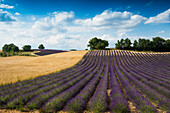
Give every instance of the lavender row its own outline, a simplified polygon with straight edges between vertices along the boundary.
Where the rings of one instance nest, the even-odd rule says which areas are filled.
[[[22,87],[28,84],[36,84],[38,80],[39,81],[45,80],[46,81],[50,79],[51,78],[53,78],[57,76],[62,75],[65,71],[67,73],[69,70],[71,72],[75,67],[82,66],[82,64],[87,60],[83,60],[83,61],[72,67],[61,71],[57,73],[53,73],[48,75],[38,77],[34,79],[26,80],[12,84],[0,86],[0,91],[1,91],[14,88],[15,87]],[[84,59],[88,59],[86,58],[88,57],[92,54],[92,52],[88,52],[86,56],[85,54],[86,57],[84,57]]]
[[[100,75],[102,74],[104,67],[104,59],[102,63],[101,65],[101,61],[100,61],[101,66],[99,70],[93,79],[85,86],[77,96],[67,102],[66,106],[64,107],[64,111],[71,112],[83,112],[86,108],[87,110],[87,104],[89,100],[92,96],[100,80]],[[98,65],[98,66],[99,67],[100,65]]]
[[[35,89],[42,87],[42,84],[39,84],[39,85],[32,87],[25,88],[21,90],[13,92],[10,94],[10,93],[6,95],[1,95],[0,98],[0,103],[4,103],[2,102],[8,100],[8,98],[12,97],[10,98],[17,96],[15,95],[19,95],[27,92],[33,91]],[[55,82],[54,84],[56,84]],[[52,83],[51,85],[53,85]],[[90,63],[89,62],[89,64],[90,64]],[[85,69],[85,71],[86,71],[86,70]],[[68,79],[68,78],[67,77],[67,79]],[[47,85],[48,85],[48,84],[47,83]]]
[[[160,76],[161,77],[160,80],[162,77],[166,77],[166,75],[165,74],[161,73],[163,76],[161,76],[160,74],[158,74],[155,72],[157,69],[160,69],[160,68],[158,68],[157,66],[159,66],[159,65],[156,65],[156,67],[154,67],[154,71],[152,71],[152,69],[150,69],[150,67],[153,67],[148,64],[147,64],[147,67],[144,66],[144,65],[141,66],[141,65],[138,65],[138,66],[132,66],[132,67],[138,67],[142,69],[143,68],[145,71],[144,72],[147,70],[147,69],[151,76],[153,74],[153,75],[158,75],[154,77],[159,77]],[[130,60],[131,61],[132,60],[132,57],[129,58],[129,56],[127,56],[127,54],[126,54],[126,57],[128,57],[128,60]],[[143,57],[141,58],[142,59],[142,62],[144,58]],[[151,62],[151,58],[149,63],[153,63]],[[131,63],[135,61],[132,61]],[[139,59],[137,59],[139,61]],[[157,68],[156,70],[155,68]],[[165,67],[166,65],[164,66]],[[146,65],[146,64],[145,64]],[[155,64],[154,64],[155,65]],[[162,71],[161,72],[162,72]]]
[[[127,72],[119,65],[118,67],[119,67],[126,77],[127,77],[129,81],[133,81],[134,82],[130,82],[137,87],[145,96],[146,94],[146,97],[150,99],[154,102],[158,104],[158,105],[162,110],[166,110],[168,111],[170,107],[170,105],[168,104],[170,101],[169,99],[161,95],[157,92],[155,91],[151,88],[150,88],[144,84],[139,81],[139,80],[135,78]],[[120,63],[121,65],[121,62]]]
[[[62,85],[60,86],[50,85],[50,87],[47,86],[39,89],[39,90],[31,92],[29,92],[25,94],[20,95],[16,97],[13,100],[11,97],[11,99],[7,104],[6,108],[14,108],[19,107],[20,102],[22,105],[26,104],[29,100],[37,95],[41,95],[44,91],[46,94],[47,90],[49,94],[50,92],[50,94],[45,97],[49,96],[49,95],[55,93],[53,94],[58,93],[66,89],[74,84],[78,81],[82,79],[90,70],[87,69],[90,69],[93,64],[92,62],[91,65],[90,65],[82,72],[85,74],[83,74],[80,76],[79,77],[80,73],[77,74],[75,79],[68,81],[68,80],[66,81],[61,81],[62,83],[58,85]],[[64,85],[63,83],[66,82],[67,82],[67,81],[69,82]],[[44,96],[43,94],[42,96]],[[93,61],[94,63],[94,60]]]
[[[59,76],[59,75],[56,77],[50,77],[50,79],[45,80],[33,81],[35,80],[31,81],[34,83],[26,85],[18,87],[11,88],[7,90],[3,91],[0,92],[0,95],[8,94],[12,92],[21,91],[26,88],[27,88],[27,91],[30,87],[30,90],[35,87],[38,87],[36,88],[35,89],[48,85],[58,81],[67,77],[73,75],[77,73],[79,73],[79,71],[83,70],[84,66],[79,66],[79,67],[74,69],[73,71],[73,68],[71,73],[69,70],[69,73],[63,73],[63,74]],[[87,60],[87,62],[85,66],[86,66],[90,65],[90,61],[93,59],[89,58],[91,60]]]
[[[164,87],[168,89],[170,88],[170,85],[168,83],[161,81],[158,79],[156,79],[152,77],[145,74],[143,73],[145,73],[143,69],[143,71],[139,69],[134,67],[135,68],[130,67],[129,65],[129,64],[124,63],[127,65],[124,67],[129,67],[129,68],[131,71],[129,72],[132,72],[133,74],[133,72],[140,75],[146,79],[147,81],[145,82],[150,81],[154,82],[154,83]],[[122,61],[124,61],[122,62],[127,61],[124,57]],[[142,81],[144,80],[142,79],[141,79]]]
[[[108,103],[108,97],[107,93],[108,83],[108,71],[109,71],[108,67],[108,63],[107,58],[105,64],[106,62],[106,64],[103,75],[99,84],[93,96],[92,97],[89,102],[89,111],[94,112],[105,112],[107,111],[109,106]]]
[[[152,78],[153,79],[158,78],[156,79],[161,79],[161,81],[164,81],[168,83],[170,82],[166,79],[168,78],[164,79],[163,80],[163,76],[160,77],[155,75],[155,73],[153,73],[153,75],[149,72],[153,70],[148,71],[145,69],[141,69],[144,67],[140,65],[138,66],[133,67],[135,66],[131,66],[131,63],[134,62],[130,60],[132,59],[127,56],[127,55],[123,57],[122,58],[127,62],[127,66],[133,70],[136,71],[134,70],[138,70],[142,73],[148,74],[147,75],[147,76]],[[153,71],[155,71],[154,69]]]
[[[22,98],[22,95],[25,95],[30,94],[28,95],[30,99],[31,97],[36,95],[45,91],[47,91],[51,89],[52,88],[54,88],[58,86],[63,84],[63,83],[68,81],[76,77],[82,73],[83,72],[85,72],[93,65],[91,64],[81,72],[76,74],[72,77],[70,75],[70,78],[66,78],[62,80],[61,80],[57,83],[55,83],[48,85],[44,87],[39,88],[39,89],[34,91],[34,88],[35,87],[32,88],[33,90],[29,89],[26,89],[28,88],[21,90],[23,91],[18,91],[14,92],[11,94],[0,96],[0,102],[1,104],[5,104],[11,99],[12,101],[14,97],[17,96],[14,100],[14,101],[18,99],[18,98]],[[23,97],[23,99],[24,101],[24,98],[28,98],[27,97]],[[92,61],[94,62],[93,59]],[[31,92],[31,96],[30,95]]]
[[[141,73],[144,73],[147,74],[149,78],[151,76],[154,79],[154,78],[160,79],[161,81],[164,81],[168,83],[169,82],[166,77],[166,79],[163,79],[164,76],[162,76],[160,77],[160,75],[159,74],[161,74],[159,73],[158,75],[155,71],[156,71],[156,69],[153,70],[151,69],[151,70],[149,70],[149,66],[145,67],[143,65],[136,66],[134,67],[134,66],[130,66],[130,64],[128,64],[128,67],[131,67],[133,70],[137,69],[136,70],[139,70]],[[132,58],[129,58],[129,56],[126,55],[125,57],[127,57],[127,59],[126,59],[123,57],[126,60],[126,62],[131,63],[135,61],[131,61]],[[128,62],[128,60],[130,61]],[[147,71],[148,69],[149,71]],[[127,59],[128,59],[128,60]],[[135,69],[134,68],[135,68]]]
[[[128,103],[125,97],[124,96],[123,92],[122,92],[118,82],[116,78],[116,76],[114,72],[111,59],[110,60],[110,90],[111,88],[110,97],[110,112],[123,113],[127,113],[131,110],[129,110]]]
[[[78,80],[80,79],[76,79],[74,80],[64,84],[65,85],[61,86],[61,88],[56,89],[58,88],[56,88],[44,93],[40,94],[35,97],[31,99],[32,100],[28,102],[26,106],[27,108],[32,109],[39,109],[37,108],[41,107],[42,104],[48,100],[48,99],[62,91],[66,90],[67,89],[72,86],[74,85],[72,84],[75,84],[77,80]],[[96,61],[94,66],[93,67],[89,67],[91,68],[86,72],[82,73],[83,77],[88,74],[88,73],[92,71],[92,70],[97,64],[96,65],[97,61]],[[92,64],[95,62],[91,63]]]
[[[75,84],[75,85],[61,93],[55,96],[49,100],[48,101],[48,102],[44,104],[41,110],[44,112],[54,112],[59,111],[64,108],[64,107],[68,100],[74,97],[75,95],[76,97],[76,94],[80,92],[80,91],[94,76],[97,71],[98,67],[99,68],[98,66],[94,69],[92,69],[93,71],[87,75],[87,76],[80,81]]]
[[[150,56],[150,54],[142,54],[142,53],[137,53],[135,54],[135,53],[131,53],[131,52],[129,53],[130,55],[135,56],[134,58],[136,60],[136,62],[142,62],[142,65],[151,65],[151,63],[155,63],[155,62],[158,62],[158,60],[155,61],[155,59],[152,59],[152,56]],[[139,60],[139,59],[142,59],[142,60]],[[133,57],[130,57],[133,58]],[[162,61],[161,62],[159,61],[161,63]],[[156,67],[156,68],[158,68]],[[127,53],[127,52],[126,52]],[[149,56],[148,56],[149,55]],[[152,62],[151,62],[152,61]],[[153,66],[154,66],[154,65]]]
[[[153,60],[151,58],[149,63],[153,63],[153,65],[147,64],[143,65],[142,68],[144,68],[144,69],[149,71],[147,72],[153,72],[151,73],[155,74],[159,77],[160,75],[160,77],[167,78],[168,77],[168,73],[165,72],[159,69],[166,67],[167,67],[167,63],[166,65],[161,65],[161,63],[150,62]],[[164,59],[161,60],[164,61]],[[139,67],[141,67],[140,64]],[[146,65],[146,66],[145,67],[145,65]],[[160,66],[161,66],[161,67],[160,68]],[[155,71],[152,71],[153,70]],[[158,73],[160,74],[157,74]]]
[[[142,76],[138,75],[140,74],[135,73],[132,71],[126,66],[125,67],[125,62],[123,61],[125,61],[123,58],[118,60],[121,62],[119,63],[123,65],[121,66],[119,66],[119,67],[123,73],[127,73],[130,74],[128,73],[132,74],[129,76],[134,76],[135,78],[139,80],[146,85],[157,91],[159,93],[169,98],[170,98],[170,90],[167,89],[154,83],[154,82],[149,81]],[[118,58],[120,58],[119,55]]]
[[[159,80],[161,78],[157,79],[153,77],[153,75],[151,75],[149,72],[146,72],[146,69],[144,70],[142,68],[137,68],[137,66],[136,67],[131,67],[131,65],[129,64],[126,66],[132,69],[131,70],[133,70],[134,72],[137,72],[137,73],[140,72],[141,75],[147,77],[147,79],[151,80],[151,81],[155,81],[156,83],[164,84],[165,83],[165,85],[167,85],[167,87],[169,87],[167,83],[169,83],[169,81],[165,79]],[[126,57],[125,59],[124,57],[121,57],[124,58],[125,61],[129,63],[128,60],[130,61],[130,58]],[[165,82],[161,81],[164,80]],[[150,74],[151,76],[149,76]],[[129,59],[127,60],[127,59]],[[130,63],[131,63],[131,62]],[[157,77],[158,78],[158,77]]]
[[[169,73],[164,73],[164,72],[162,69],[161,71],[159,67],[153,67],[149,65],[146,66],[142,65],[143,66],[137,65],[139,66],[135,66],[142,70],[145,70],[148,74],[149,75],[151,76],[162,80],[165,81],[168,79],[166,78],[170,79],[170,77],[167,76],[170,74],[170,73],[168,74]],[[154,64],[155,66],[159,66],[161,64]],[[166,66],[161,66],[164,67]],[[156,76],[153,76],[154,75]]]
[[[168,57],[169,55],[155,54],[145,54],[144,58],[145,57],[148,57],[148,59],[153,61],[153,63],[160,63],[162,65],[169,64],[165,61],[168,61],[169,58]],[[163,59],[163,60],[162,61],[162,59]]]
[[[117,75],[120,81],[122,86],[125,90],[125,92],[127,96],[130,100],[131,101],[134,103],[138,111],[138,112],[145,113],[149,113],[147,112],[151,113],[154,113],[156,110],[156,108],[152,105],[150,101],[148,100],[135,89],[129,82],[122,74],[120,70],[119,70],[117,66],[119,65],[119,62],[118,62],[116,57],[115,56],[116,61],[115,59],[116,63],[114,63],[114,67]]]
[[[25,95],[30,94],[28,95],[30,98],[36,95],[49,90],[56,87],[61,85],[68,81],[73,79],[78,76],[79,76],[80,73],[77,74],[76,74],[67,78],[61,80],[56,83],[51,84],[43,87],[40,85],[38,88],[38,86],[36,87],[28,88],[18,91],[14,92],[11,94],[0,96],[0,103],[2,104],[6,104],[11,98],[11,101],[13,97],[16,101],[18,98],[27,98],[22,96]],[[84,72],[88,69],[86,69],[82,72]]]
[[[162,63],[164,60],[163,58],[162,61],[159,64],[158,61],[152,61],[152,59],[151,58],[146,57],[147,55],[143,55],[144,57],[142,57],[142,60],[148,58],[148,63],[144,63],[143,67],[145,67],[144,65],[146,65],[146,68],[145,69],[149,71],[151,71],[147,69],[150,69],[153,70],[151,69],[153,67],[154,70],[157,71],[156,69],[160,70],[161,74],[165,75],[162,77],[167,76],[167,73],[164,73],[164,71],[162,71],[162,68],[168,65],[167,64],[162,65]],[[137,55],[137,58],[138,56],[142,56],[142,54],[139,54]],[[156,72],[155,74],[157,74]],[[159,74],[158,76],[160,76]],[[141,66],[140,66],[141,67]],[[156,68],[156,69],[155,69]]]

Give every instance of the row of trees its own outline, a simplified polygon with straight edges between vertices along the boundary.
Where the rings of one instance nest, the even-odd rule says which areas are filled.
[[[9,56],[18,55],[23,51],[31,51],[31,46],[29,45],[24,45],[22,48],[24,49],[20,51],[18,46],[17,46],[12,43],[10,44],[5,44],[2,48],[2,52],[0,52],[0,56],[5,57]],[[38,48],[40,49],[44,49],[45,47],[44,48],[43,44],[40,44]]]
[[[6,44],[2,47],[2,51],[5,52],[19,52],[19,47],[15,45],[12,43],[10,44]],[[22,47],[23,51],[31,51],[31,45],[25,45]],[[44,44],[40,44],[38,48],[40,49],[44,49],[46,48],[42,45]]]
[[[160,37],[156,37],[151,39],[153,40],[151,41],[148,39],[143,39],[139,38],[137,42],[137,40],[134,40],[133,47],[132,44],[131,40],[127,38],[125,39],[121,39],[119,42],[119,39],[115,45],[117,49],[131,50],[146,51],[158,51],[156,52],[170,51],[170,40],[168,39],[166,40]]]
[[[25,45],[22,47],[24,51],[30,51],[31,49],[31,45]],[[42,44],[41,44],[37,47],[40,49],[45,49],[44,45]]]

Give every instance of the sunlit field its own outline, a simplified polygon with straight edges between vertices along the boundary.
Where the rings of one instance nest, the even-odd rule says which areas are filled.
[[[70,67],[74,65],[78,62],[80,61],[84,54],[86,54],[87,51],[73,51],[69,52],[66,52],[60,53],[44,56],[33,57],[21,56],[4,57],[0,57],[0,84],[11,83],[12,81],[12,83],[23,80],[33,78],[41,75],[48,74],[54,72],[59,71],[66,68]]]
[[[10,109],[22,111],[33,112],[51,113],[62,112],[73,112],[80,113],[84,112],[99,113],[107,112],[124,113],[165,113],[170,111],[170,107],[169,103],[170,99],[170,89],[169,85],[170,81],[170,64],[170,54],[166,53],[144,53],[116,50],[97,50],[95,51],[86,51],[68,52],[55,54],[42,57],[34,57],[38,59],[30,60],[27,59],[27,61],[35,62],[32,64],[27,62],[33,69],[36,63],[44,65],[42,66],[48,65],[46,68],[38,66],[37,70],[43,70],[49,67],[53,67],[55,65],[49,65],[48,60],[55,61],[57,62],[56,58],[59,60],[66,60],[67,62],[71,62],[77,58],[82,59],[81,61],[72,67],[68,68],[57,73],[41,76],[34,79],[23,81],[17,82],[13,84],[6,85],[0,86],[0,109]],[[60,64],[54,63],[56,66],[60,67],[64,66],[66,62],[62,61]],[[24,59],[21,60],[22,56],[20,59],[20,65],[26,60]],[[27,68],[27,65],[21,67]],[[69,56],[69,59],[65,59]],[[8,62],[4,63],[8,65]]]
[[[170,113],[170,22],[170,0],[0,0],[0,113]]]

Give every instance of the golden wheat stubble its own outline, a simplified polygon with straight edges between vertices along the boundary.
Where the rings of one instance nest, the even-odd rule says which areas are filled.
[[[74,65],[82,59],[82,57],[89,51],[69,51],[71,52],[66,52],[48,55],[44,56],[32,57],[22,56],[4,57],[0,57],[0,84],[11,83],[11,82],[13,83],[19,81],[28,79],[47,74],[54,72],[56,72],[66,68],[70,67]]]

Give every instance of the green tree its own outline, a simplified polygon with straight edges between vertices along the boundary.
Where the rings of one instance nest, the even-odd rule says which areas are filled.
[[[25,45],[22,47],[24,51],[30,51],[31,50],[31,46],[29,45]]]
[[[154,39],[153,37],[153,46],[152,47],[153,51],[164,51],[165,47],[165,42],[166,42],[163,38],[159,37],[155,37]]]
[[[38,48],[41,49],[45,49],[44,45],[42,44],[40,44]]]
[[[121,39],[120,42],[120,49],[124,49],[125,42],[124,39]]]
[[[127,39],[121,39],[120,41],[118,40],[119,41],[115,44],[117,49],[123,49],[128,50],[126,49],[131,49],[131,44],[132,44],[130,40],[131,39],[125,38]]]
[[[6,43],[2,48],[3,53],[4,52],[8,52],[8,45]]]
[[[126,38],[124,41],[124,47],[123,48],[127,50],[131,49],[131,44],[132,44],[130,40],[131,39]]]
[[[70,51],[78,51],[75,49],[70,49]]]
[[[2,51],[5,52],[19,52],[19,47],[18,47],[12,43],[10,44],[6,44],[2,47]]]
[[[170,39],[167,39],[165,43],[165,51],[169,51],[170,53]]]
[[[95,38],[90,39],[89,44],[86,46],[91,47],[89,48],[93,50],[94,49],[105,49],[105,47],[106,47],[109,45],[108,41],[100,39],[96,38],[98,37],[93,37]]]
[[[139,38],[138,43],[138,49],[137,50],[141,51],[145,50],[143,51],[147,51],[151,50],[152,47],[150,46],[153,45],[149,39],[143,39]]]
[[[134,50],[137,50],[138,48],[138,44],[137,40],[134,40],[133,47]]]

